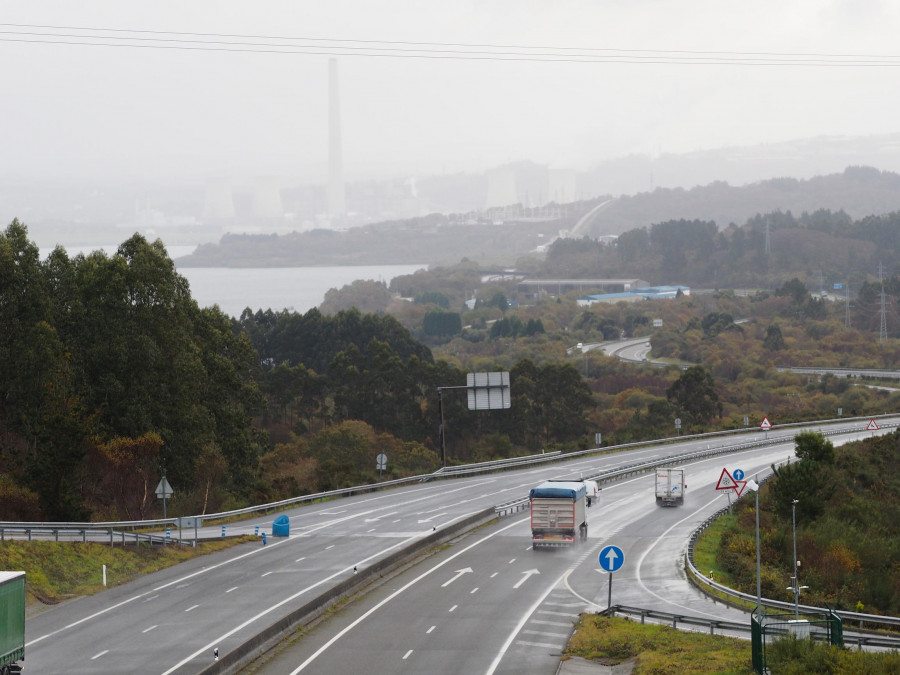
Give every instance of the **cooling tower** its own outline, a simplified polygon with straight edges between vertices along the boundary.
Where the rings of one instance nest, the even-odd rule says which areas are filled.
[[[340,217],[346,213],[345,194],[342,160],[341,125],[337,59],[331,58],[329,62],[329,165],[328,206],[330,215]]]
[[[230,181],[222,179],[208,181],[206,186],[203,216],[204,221],[209,222],[214,222],[226,220],[232,220],[236,217]]]

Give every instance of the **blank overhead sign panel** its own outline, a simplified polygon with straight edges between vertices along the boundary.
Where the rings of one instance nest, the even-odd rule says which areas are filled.
[[[469,410],[483,410],[506,409],[511,407],[510,397],[509,372],[503,372],[467,373],[468,403]]]

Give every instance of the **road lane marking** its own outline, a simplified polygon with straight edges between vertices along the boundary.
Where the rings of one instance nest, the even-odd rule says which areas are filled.
[[[97,659],[106,654],[110,651],[109,650],[105,650],[101,652],[90,658],[93,660]]]
[[[233,587],[227,590],[224,592],[229,593],[233,591],[238,589],[240,587]]]
[[[260,575],[262,576],[260,577],[265,577],[273,573],[273,571],[269,571]]]
[[[448,611],[448,613],[451,613],[455,611],[458,607],[458,605],[453,605]]]
[[[184,610],[185,612],[189,612],[198,607],[200,606],[198,605],[194,605]]]
[[[335,547],[335,544],[333,544],[326,547],[325,550],[328,550]]]
[[[301,557],[295,560],[295,562],[300,562],[306,559],[305,555],[304,557]]]
[[[475,587],[474,589],[470,591],[470,594],[474,594],[479,591],[479,587]]]
[[[159,593],[155,595],[151,596],[144,599],[143,602],[148,602],[155,599],[159,597]]]
[[[405,660],[412,654],[414,650],[411,649],[406,652],[406,654],[402,657],[404,661]]]
[[[302,595],[336,578],[352,571],[353,566],[348,566],[304,588],[251,617],[186,657],[161,674],[170,675],[192,660],[214,648],[223,641],[242,630],[251,624],[288,603],[292,602]],[[408,545],[425,534],[425,533],[398,542],[359,561],[356,565],[361,565],[374,560],[392,550]],[[447,559],[444,563],[467,551],[468,547]],[[459,519],[464,519],[478,512],[460,514]],[[524,521],[520,521],[500,530],[501,532]],[[444,564],[442,563],[431,570],[431,572]],[[326,648],[322,648],[313,658]],[[266,549],[255,549],[256,552]]]
[[[473,573],[473,569],[471,567],[467,567],[459,570],[456,570],[456,574],[447,581],[441,585],[442,588],[448,586],[463,575],[469,573]]]
[[[536,569],[532,569],[524,572],[523,573],[524,576],[513,586],[514,590],[519,588],[533,575],[538,575],[541,573]]]
[[[548,643],[532,642],[528,641],[518,640],[516,644],[525,646],[529,646],[552,649],[558,650],[562,646],[558,644]],[[487,672],[494,672],[492,670]]]
[[[495,573],[491,574],[489,578],[493,578],[497,576],[498,574],[498,572],[493,572]]]
[[[430,634],[431,632],[435,630],[436,626],[432,625],[426,632],[426,634]]]
[[[158,627],[157,625],[153,625],[143,630],[142,633],[147,633],[153,630]]]
[[[501,534],[514,527],[519,527],[530,518],[520,519],[496,531],[465,547],[424,572],[375,605],[338,633],[289,674],[296,675],[303,670],[329,648],[353,629],[382,607],[390,602],[411,587],[475,547]]]
[[[566,633],[558,633],[536,630],[523,630],[521,634],[527,634],[540,635],[548,637],[557,637],[562,638],[567,640],[570,634]]]

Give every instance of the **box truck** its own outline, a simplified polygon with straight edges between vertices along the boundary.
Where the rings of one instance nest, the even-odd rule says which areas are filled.
[[[578,538],[585,539],[587,535],[586,508],[586,490],[584,482],[547,481],[532,489],[530,493],[531,524],[533,545],[535,549],[543,547],[574,545]]]
[[[657,504],[663,506],[671,506],[683,504],[686,487],[685,480],[685,472],[683,468],[664,467],[656,468],[655,494]]]
[[[10,675],[21,672],[23,667],[18,663],[24,659],[25,599],[25,572],[17,572],[0,571],[0,675]]]

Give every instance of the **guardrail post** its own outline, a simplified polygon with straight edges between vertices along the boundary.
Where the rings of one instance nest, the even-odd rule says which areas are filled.
[[[29,527],[26,531],[28,536],[28,541],[30,542],[32,539],[32,532],[30,528]]]
[[[57,529],[53,529],[55,541],[58,542],[59,540],[59,530]]]
[[[109,529],[110,539],[110,546],[113,547],[114,545],[113,534],[113,528],[111,528]]]

